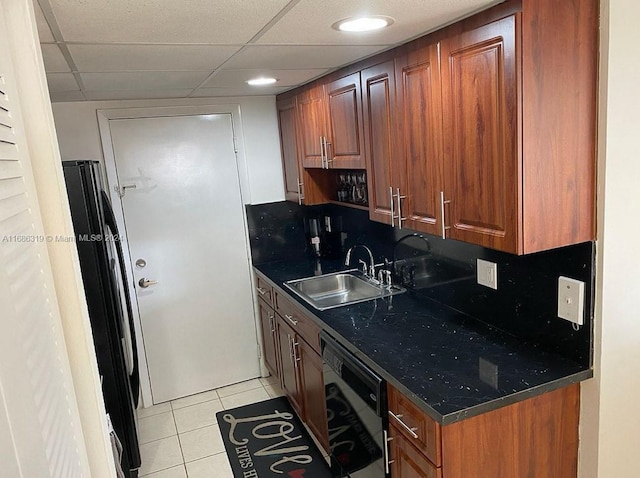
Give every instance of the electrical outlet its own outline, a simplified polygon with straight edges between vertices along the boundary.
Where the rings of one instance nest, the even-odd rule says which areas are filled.
[[[578,325],[583,325],[584,321],[584,297],[585,283],[568,277],[560,276],[558,280],[558,317],[562,318]]]
[[[493,289],[497,290],[498,287],[497,282],[497,264],[492,262],[486,261],[481,259],[477,259],[477,283]]]

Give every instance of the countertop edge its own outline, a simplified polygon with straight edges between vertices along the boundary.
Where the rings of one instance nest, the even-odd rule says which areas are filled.
[[[253,271],[293,302],[307,314],[321,330],[325,330],[336,339],[359,359],[378,373],[389,383],[408,398],[425,413],[439,424],[444,426],[485,413],[567,386],[592,378],[594,374],[591,368],[514,393],[503,397],[482,403],[451,414],[443,415],[436,411],[413,392],[390,374],[380,365],[371,359],[348,340],[337,332],[316,316],[311,309],[299,301],[297,297],[280,284],[274,281],[258,268],[259,264],[252,264]]]

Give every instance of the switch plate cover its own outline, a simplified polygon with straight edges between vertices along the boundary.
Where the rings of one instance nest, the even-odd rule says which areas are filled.
[[[584,299],[585,283],[568,277],[560,276],[558,280],[558,317],[562,318],[576,324],[580,325],[584,325]]]
[[[483,260],[481,259],[477,259],[477,283],[493,289],[497,290],[497,264],[492,262]]]

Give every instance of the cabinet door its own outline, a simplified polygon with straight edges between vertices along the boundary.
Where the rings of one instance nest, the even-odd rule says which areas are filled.
[[[299,158],[297,149],[296,106],[295,97],[287,100],[277,102],[277,107],[282,158],[283,171],[285,190],[285,199],[301,203],[303,194],[301,180]]]
[[[395,79],[394,62],[392,60],[361,71],[365,148],[368,174],[369,214],[370,219],[391,225],[392,220],[391,193],[390,188],[401,187],[397,178],[398,160],[396,149],[396,135],[398,130],[395,118]]]
[[[325,85],[326,90],[328,121],[330,128],[327,149],[329,163],[331,168],[357,168],[362,169],[366,168],[364,152],[362,111],[361,104],[360,73],[358,72]]]
[[[436,467],[398,432],[394,427],[390,427],[389,434],[391,439],[389,443],[390,462],[391,464],[390,470],[392,478],[442,478],[441,469]]]
[[[511,16],[442,41],[442,85],[444,120],[446,179],[446,199],[450,201],[445,220],[451,227],[448,237],[508,252],[517,252],[518,246],[521,177],[517,147],[517,85],[515,29],[517,17]]]
[[[277,355],[278,347],[277,349],[276,331],[275,314],[272,308],[267,305],[260,299],[258,302],[262,336],[264,358],[266,366],[273,376],[279,377]]]
[[[305,168],[323,168],[323,148],[322,141],[326,134],[325,127],[324,105],[325,101],[323,86],[319,85],[311,88],[297,96],[298,120],[300,145],[302,164]]]
[[[433,234],[440,234],[440,193],[443,189],[442,122],[441,84],[437,45],[430,45],[396,58],[396,71],[400,126],[402,133],[402,156],[401,161],[404,168],[403,182],[400,186],[402,195],[406,196],[401,205],[401,213],[407,220],[403,224],[412,229]]]
[[[293,355],[296,354],[296,333],[285,323],[281,317],[277,316],[276,325],[280,353],[281,375],[281,380],[282,388],[290,400],[294,408],[300,417],[304,417],[304,406],[303,397],[301,393],[302,388],[300,385],[298,369],[299,365],[298,357]]]
[[[322,359],[320,355],[303,340],[299,340],[297,355],[300,359],[300,365],[302,388],[304,392],[305,414],[305,419],[306,423],[327,452],[328,450],[328,426],[325,394],[323,376]]]

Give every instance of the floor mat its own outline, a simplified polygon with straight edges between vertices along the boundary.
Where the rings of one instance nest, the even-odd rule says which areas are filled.
[[[286,478],[329,478],[333,476],[327,463],[284,396],[273,399],[219,412],[216,415],[229,461],[235,478],[259,478],[275,476]]]

